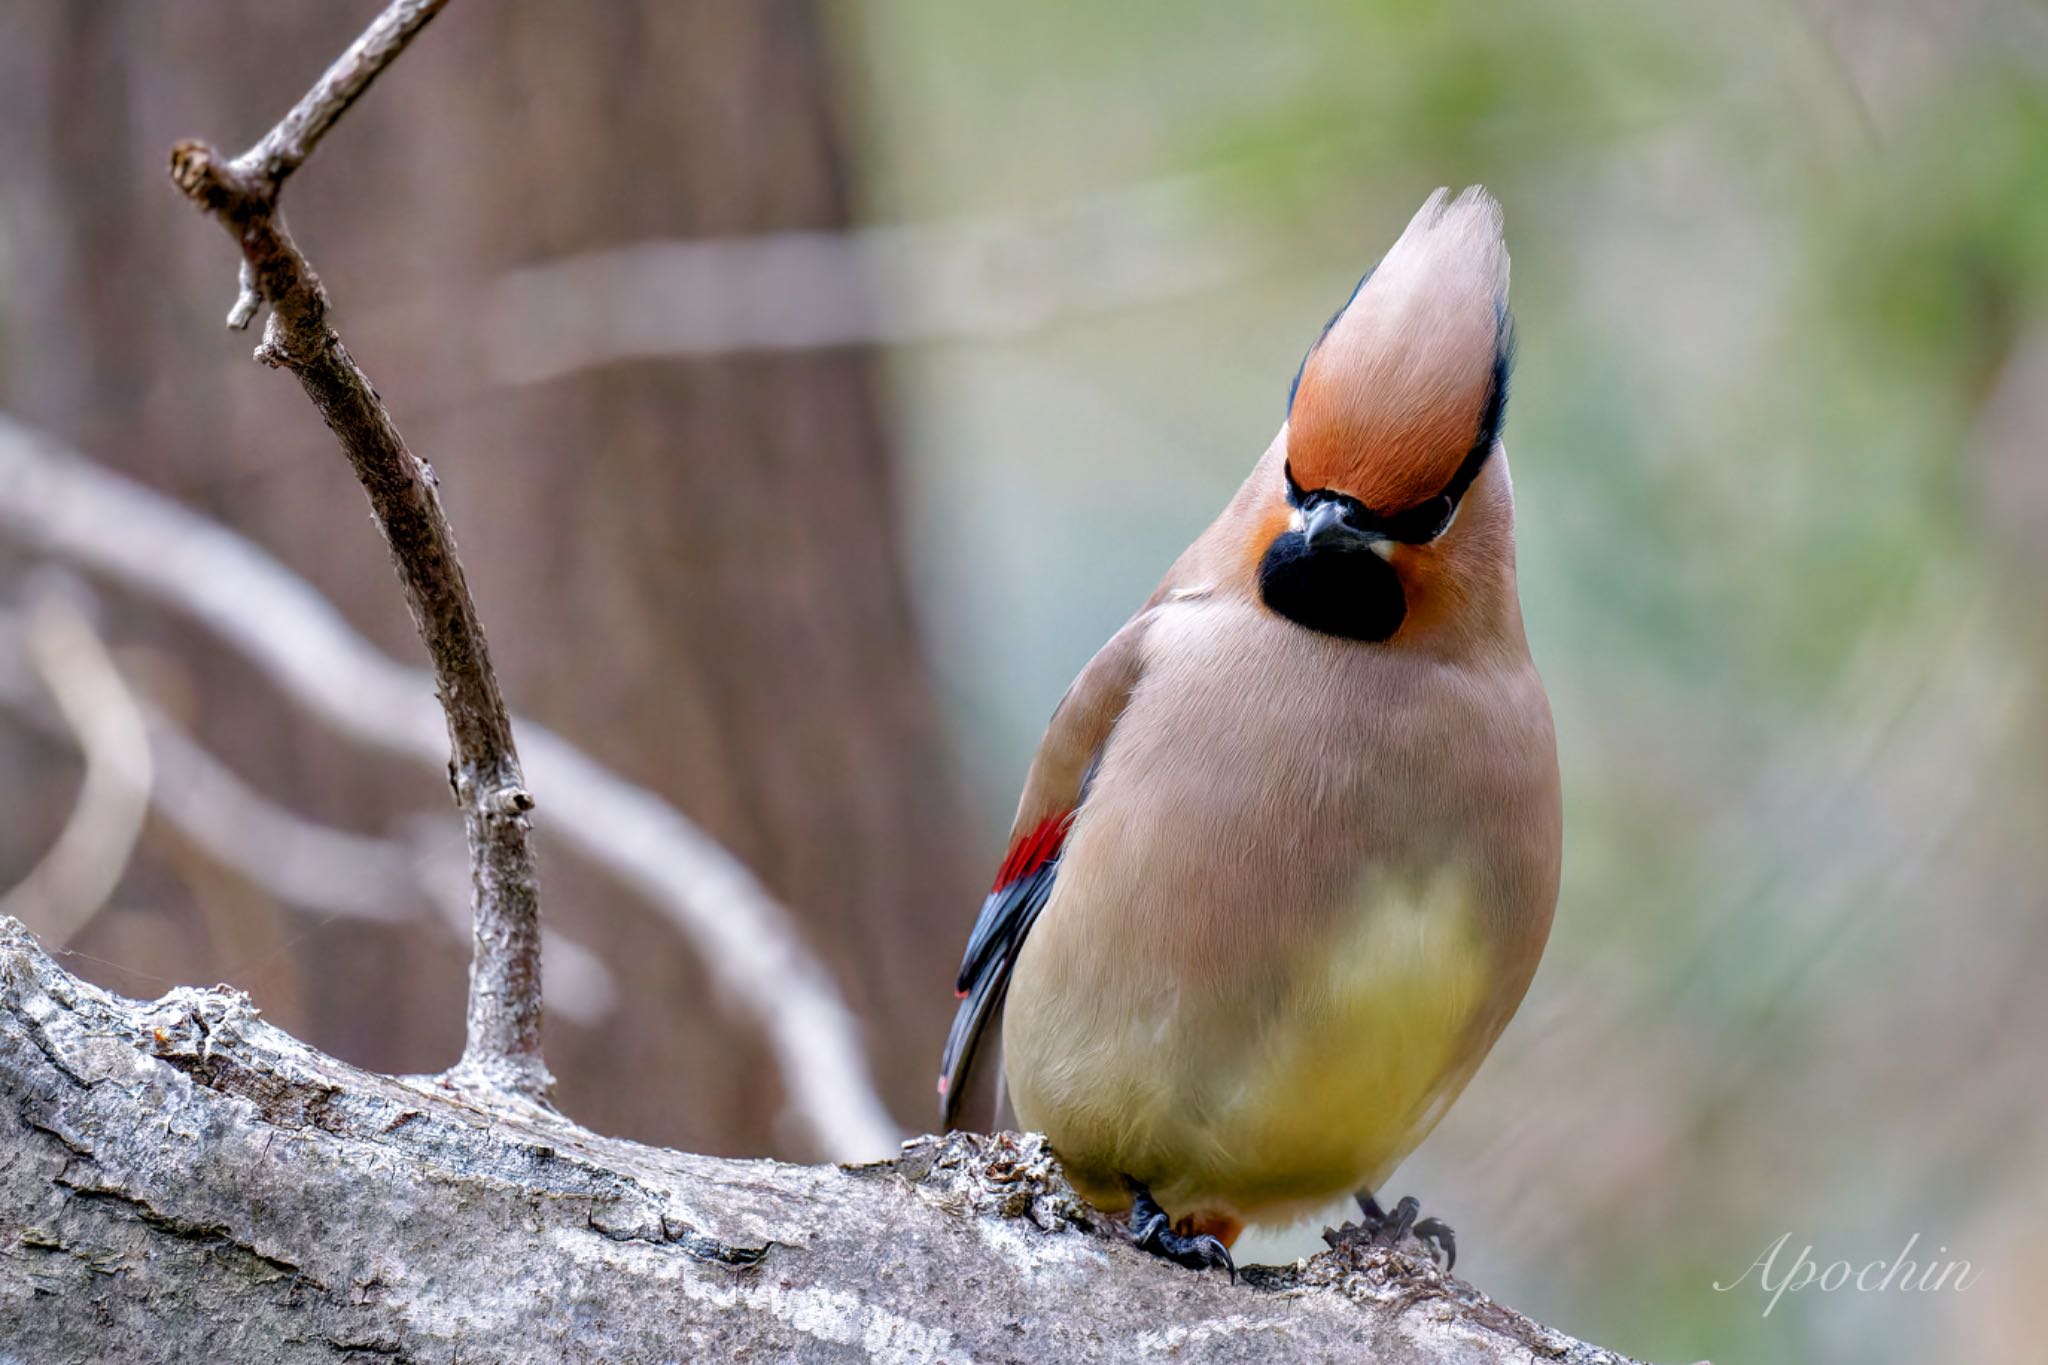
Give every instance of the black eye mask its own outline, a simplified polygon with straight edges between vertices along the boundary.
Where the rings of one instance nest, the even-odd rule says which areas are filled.
[[[1486,455],[1482,450],[1475,461],[1470,455],[1442,493],[1394,514],[1379,514],[1349,495],[1326,489],[1305,492],[1297,485],[1289,465],[1283,467],[1288,503],[1307,513],[1325,505],[1339,507],[1346,525],[1377,538],[1408,544],[1425,544],[1437,538],[1449,527],[1461,497],[1475,477]]]

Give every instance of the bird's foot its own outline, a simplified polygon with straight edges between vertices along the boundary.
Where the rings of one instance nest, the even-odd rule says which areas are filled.
[[[1198,1272],[1218,1265],[1227,1270],[1233,1283],[1236,1279],[1234,1262],[1222,1239],[1207,1233],[1183,1233],[1175,1230],[1168,1216],[1145,1187],[1133,1181],[1131,1185],[1133,1198],[1129,1222],[1129,1236],[1136,1247]]]
[[[1433,1260],[1440,1260],[1446,1273],[1454,1268],[1456,1259],[1456,1240],[1452,1228],[1437,1218],[1418,1218],[1420,1202],[1411,1196],[1403,1197],[1391,1213],[1382,1209],[1371,1192],[1360,1192],[1356,1197],[1360,1210],[1360,1220],[1337,1229],[1325,1229],[1324,1240],[1330,1247],[1367,1246],[1398,1248],[1405,1239],[1412,1236],[1425,1247]]]

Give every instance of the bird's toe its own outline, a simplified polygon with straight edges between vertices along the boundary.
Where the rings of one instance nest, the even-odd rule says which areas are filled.
[[[1414,1237],[1430,1250],[1433,1259],[1441,1259],[1444,1270],[1448,1273],[1454,1269],[1457,1255],[1455,1235],[1452,1228],[1441,1220],[1432,1217],[1421,1219],[1415,1223],[1411,1231]]]
[[[1420,1202],[1411,1196],[1401,1198],[1392,1211],[1383,1210],[1371,1193],[1363,1192],[1357,1196],[1360,1209],[1359,1220],[1333,1229],[1325,1229],[1323,1239],[1330,1248],[1375,1247],[1398,1249],[1411,1237],[1421,1244],[1425,1252],[1447,1272],[1456,1265],[1456,1240],[1452,1228],[1438,1218],[1419,1218]]]
[[[1208,1233],[1187,1234],[1175,1231],[1168,1216],[1143,1188],[1133,1182],[1134,1198],[1129,1224],[1130,1241],[1140,1249],[1189,1269],[1200,1271],[1218,1267],[1224,1268],[1235,1282],[1235,1265],[1227,1246],[1220,1238]]]
[[[1404,1196],[1397,1204],[1393,1211],[1380,1220],[1379,1225],[1371,1230],[1371,1242],[1375,1245],[1396,1249],[1410,1233],[1416,1223],[1420,1209],[1419,1201],[1413,1196]]]
[[[1219,1267],[1225,1269],[1233,1283],[1235,1279],[1234,1259],[1219,1238],[1206,1234],[1190,1237],[1176,1233],[1156,1219],[1146,1224],[1149,1236],[1136,1242],[1140,1248],[1188,1269],[1201,1271]]]

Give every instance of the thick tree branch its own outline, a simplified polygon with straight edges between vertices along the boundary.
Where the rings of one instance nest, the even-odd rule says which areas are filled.
[[[640,1361],[1124,1362],[1155,1359],[1628,1365],[1619,1357],[1543,1328],[1418,1258],[1382,1249],[1327,1252],[1288,1268],[1247,1270],[1238,1280],[1189,1272],[1137,1252],[1072,1194],[1038,1138],[919,1138],[894,1160],[861,1167],[806,1167],[685,1155],[596,1136],[543,1109],[507,1097],[483,1108],[434,1084],[359,1073],[264,1024],[236,993],[178,989],[151,1005],[114,997],[64,974],[13,921],[0,921],[0,1355],[30,1360],[117,1359]]]
[[[230,231],[243,253],[242,291],[229,321],[248,321],[251,292],[271,309],[258,358],[292,372],[340,443],[369,498],[429,654],[452,748],[449,774],[470,847],[474,938],[466,1046],[458,1077],[539,1097],[551,1084],[541,1054],[540,930],[537,880],[527,815],[532,805],[479,620],[429,466],[409,451],[377,393],[328,322],[325,289],[286,229],[277,201],[282,183],[351,103],[446,1],[401,0],[388,8],[296,107],[249,152],[229,162],[202,142],[182,142],[171,152],[171,177],[183,192]]]

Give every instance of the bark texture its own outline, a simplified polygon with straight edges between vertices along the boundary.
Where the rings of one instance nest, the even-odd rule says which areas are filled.
[[[1135,1252],[1070,1192],[1038,1138],[953,1136],[912,1141],[897,1160],[860,1167],[806,1167],[690,1155],[603,1137],[512,1098],[488,1108],[432,1079],[377,1077],[328,1058],[262,1021],[239,992],[178,988],[152,1004],[125,1000],[69,976],[12,920],[0,920],[0,1354],[33,1361],[867,1360],[888,1362],[1376,1360],[1628,1365],[1622,1358],[1543,1328],[1420,1260],[1387,1250],[1329,1252],[1287,1268],[1196,1275]]]

